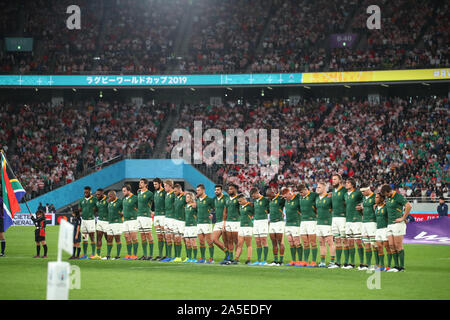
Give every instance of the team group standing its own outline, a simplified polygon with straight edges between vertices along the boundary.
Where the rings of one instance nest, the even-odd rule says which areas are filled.
[[[392,190],[389,185],[383,185],[379,193],[375,194],[369,185],[363,185],[357,190],[355,181],[352,177],[344,181],[338,173],[332,176],[332,190],[328,191],[326,182],[318,182],[315,193],[303,184],[278,189],[269,187],[264,197],[256,187],[249,191],[251,201],[232,184],[228,186],[226,195],[221,185],[216,185],[214,199],[206,195],[204,184],[197,185],[195,192],[184,192],[182,186],[169,179],[164,181],[158,178],[153,180],[154,193],[148,189],[148,179],[140,179],[138,194],[133,194],[129,184],[122,187],[123,199],[118,199],[116,192],[112,190],[106,193],[99,188],[93,196],[90,187],[85,187],[84,196],[79,202],[78,208],[73,211],[74,237],[74,250],[71,259],[103,259],[144,260],[192,263],[214,263],[215,247],[224,252],[225,258],[219,263],[224,265],[239,264],[244,245],[248,248],[245,264],[258,265],[337,268],[350,269],[356,268],[356,251],[359,259],[358,270],[376,269],[382,271],[395,272],[404,271],[403,237],[406,232],[406,220],[412,205],[400,194]],[[284,236],[287,236],[291,260],[285,264],[284,258],[285,254]],[[273,261],[268,263],[268,234],[272,243]],[[125,238],[127,255],[121,259],[122,233]],[[252,240],[255,236],[257,259],[252,263]],[[102,240],[106,239],[107,255],[101,258]],[[138,232],[143,255],[138,259],[139,241]],[[186,257],[182,258],[182,246],[184,242]],[[112,254],[114,241],[116,245],[116,255]],[[87,256],[90,239],[91,255]],[[327,253],[331,260],[326,264]],[[157,238],[153,239],[153,227]],[[83,254],[80,258],[81,242]],[[158,248],[153,248],[156,240]],[[209,252],[206,257],[206,246]]]

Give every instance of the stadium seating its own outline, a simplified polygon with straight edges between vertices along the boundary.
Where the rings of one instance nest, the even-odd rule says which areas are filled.
[[[275,0],[253,1],[233,0],[228,1],[210,0],[190,1],[186,0],[166,1],[159,0],[145,1],[132,0],[114,1],[77,1],[82,10],[82,30],[68,30],[65,25],[68,16],[65,9],[71,1],[38,0],[29,3],[21,13],[9,2],[1,2],[0,29],[6,36],[29,36],[35,38],[34,53],[7,53],[0,49],[0,73],[38,74],[129,73],[139,74],[184,73],[300,72],[449,67],[449,25],[445,15],[448,11],[448,4],[443,1],[423,1],[353,0],[337,1]],[[351,47],[331,48],[329,44],[331,33],[357,33],[357,40]],[[382,10],[381,30],[369,30],[366,26],[367,15],[366,8],[374,4],[379,5]]]

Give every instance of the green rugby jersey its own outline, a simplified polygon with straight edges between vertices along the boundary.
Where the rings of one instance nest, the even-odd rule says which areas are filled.
[[[252,221],[254,214],[254,208],[249,202],[243,206],[241,206],[239,207],[240,217],[240,226],[243,227],[253,227],[253,221]]]
[[[285,200],[279,196],[279,192],[269,203],[270,222],[276,222],[283,221],[283,209],[285,205]]]
[[[317,219],[317,225],[331,225],[332,223],[332,198],[325,194],[323,197],[319,196],[316,197]]]
[[[375,214],[377,226],[377,230],[378,229],[386,228],[388,224],[388,217],[387,210],[385,204],[381,205],[383,206],[377,206],[375,210]]]
[[[226,206],[226,202],[228,201],[229,197],[223,193],[221,197],[214,196],[214,204],[216,216],[216,223],[223,222],[223,213]]]
[[[122,217],[121,213],[123,208],[122,201],[117,198],[113,201],[108,203],[108,219],[109,223],[122,223]]]
[[[211,218],[210,220],[209,216],[214,208],[214,201],[206,195],[202,198],[197,198],[197,210],[198,218],[197,216],[198,221],[196,221],[200,224],[203,224],[212,223]]]
[[[101,221],[108,221],[108,206],[107,197],[105,196],[100,200],[97,199],[96,205],[97,209],[97,211],[98,219]]]
[[[155,216],[164,216],[165,214],[165,199],[166,193],[164,189],[162,187],[161,189],[156,191],[154,194],[154,202],[155,212]]]
[[[153,200],[153,194],[150,190],[146,190],[145,192],[138,191],[138,211],[137,216],[150,217],[151,217],[151,208]]]
[[[296,193],[295,193],[293,198],[290,200],[285,200],[284,207],[285,205],[286,221],[286,226],[300,226],[301,219],[300,210],[300,195]]]
[[[176,196],[174,203],[174,208],[175,218],[180,221],[185,221],[185,210],[186,202],[185,193],[183,192]]]
[[[165,198],[165,203],[164,201],[165,210],[164,208],[166,218],[175,218],[174,207],[175,195],[173,191],[166,193]]]
[[[362,222],[376,222],[375,214],[374,210],[375,200],[375,195],[376,194],[372,193],[368,197],[364,197],[363,202],[363,218]]]
[[[398,218],[401,218],[403,214],[403,208],[408,201],[399,193],[394,191],[392,196],[386,199],[386,206],[388,217],[388,224],[392,224],[397,223],[394,221]]]
[[[137,216],[138,208],[138,200],[136,195],[132,194],[131,195],[127,197],[122,199],[123,213],[124,221],[136,220]]]
[[[309,191],[303,198],[303,196],[299,198],[300,205],[301,217],[302,221],[316,221],[317,217],[317,212],[315,204],[318,194],[314,192]]]
[[[345,189],[343,186],[339,186],[341,187],[333,189],[332,196],[332,213],[333,217],[346,217],[346,212],[345,195],[347,192],[346,187]]]
[[[349,222],[361,222],[362,220],[362,215],[361,211],[356,210],[356,206],[362,202],[363,200],[363,196],[360,190],[354,190],[345,194],[346,212],[346,221]]]
[[[84,220],[89,220],[94,219],[96,207],[97,199],[92,195],[88,198],[84,198],[79,201],[78,208],[81,209],[81,218]]]
[[[240,217],[239,208],[239,204],[237,199],[237,195],[233,197],[229,197],[226,203],[227,214],[226,221],[239,221]]]
[[[267,220],[267,216],[269,213],[269,200],[265,197],[262,196],[258,199],[254,200],[253,205],[254,205],[255,219],[256,220]]]
[[[197,209],[193,207],[192,208],[192,204],[187,204],[185,207],[185,226],[187,227],[192,226],[196,226],[197,224]]]

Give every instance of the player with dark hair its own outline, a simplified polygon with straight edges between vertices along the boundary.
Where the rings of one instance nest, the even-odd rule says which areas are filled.
[[[268,228],[269,200],[260,194],[259,190],[256,188],[252,188],[250,191],[250,195],[254,201],[253,203],[255,214],[253,233],[255,237],[257,249],[257,261],[251,265],[267,265],[268,246],[267,242]],[[264,259],[261,258],[264,247]]]
[[[399,193],[395,191],[388,185],[382,185],[381,192],[385,197],[386,206],[388,218],[388,223],[386,231],[391,251],[393,255],[395,266],[387,272],[395,272],[404,271],[404,259],[403,238],[406,233],[406,218],[409,214],[412,208],[411,204]]]
[[[274,266],[281,266],[283,263],[284,253],[285,249],[283,235],[284,237],[285,227],[284,216],[283,209],[285,205],[285,201],[278,192],[276,193],[271,187],[266,191],[266,195],[269,200],[269,233],[273,247],[273,251],[274,261],[269,265]],[[280,258],[278,261],[278,254]]]
[[[285,266],[297,266],[302,267],[306,265],[306,263],[302,261],[302,249],[300,237],[300,225],[301,221],[300,204],[300,194],[292,192],[292,190],[288,188],[283,188],[281,192],[283,199],[284,197],[285,202],[284,204],[286,216],[286,225],[284,229],[290,247],[292,260]],[[297,253],[298,255],[298,259],[296,259]]]
[[[174,201],[174,208],[175,220],[173,226],[173,232],[175,239],[174,238],[175,243],[174,247],[175,251],[175,258],[172,262],[182,262],[181,258],[182,246],[182,242],[184,234],[185,224],[185,210],[186,202],[185,195],[180,184],[175,184],[174,187],[175,200]]]
[[[335,254],[336,250],[334,245],[332,232],[331,228],[332,216],[332,199],[328,196],[327,191],[327,185],[323,182],[319,182],[317,185],[316,191],[318,195],[316,198],[317,218],[317,233],[318,239],[320,246],[320,252],[321,262],[319,263],[319,267],[327,267],[325,260],[327,252],[327,243],[329,248],[331,260],[330,264],[328,266],[330,269],[339,267],[335,263]]]
[[[124,217],[123,229],[127,245],[127,254],[123,260],[137,260],[138,242],[137,238],[138,226],[137,222],[138,202],[137,196],[132,193],[130,184],[127,184],[122,187],[122,192],[124,197],[122,201],[123,219]]]
[[[236,251],[236,258],[232,261],[230,261],[226,264],[240,264],[239,259],[242,252],[244,241],[247,247],[247,259],[245,264],[249,265],[251,261],[252,253],[252,233],[253,225],[252,221],[254,214],[254,209],[253,207],[243,194],[238,194],[237,197],[239,205],[240,215],[240,224],[238,240],[238,245]]]
[[[72,224],[74,228],[73,239],[73,255],[68,259],[79,259],[81,248],[80,249],[81,235],[81,221],[80,212],[76,209],[75,208],[72,212],[71,223]]]
[[[360,266],[362,269],[364,262],[364,250],[362,244],[361,236],[362,226],[362,212],[357,209],[358,204],[361,204],[363,200],[362,192],[356,189],[356,182],[353,178],[349,178],[346,182],[346,186],[347,192],[345,195],[346,211],[346,231],[345,231],[348,242],[350,264],[347,258],[343,267],[345,269],[353,269],[355,266],[355,241],[358,249],[358,253],[360,261]]]
[[[344,256],[346,261],[348,261],[348,242],[346,238],[345,232],[346,220],[346,214],[345,195],[347,191],[342,183],[342,176],[336,173],[332,175],[332,184],[333,188],[332,193],[332,223],[331,227],[332,229],[332,233],[334,237],[336,246],[336,265],[341,268],[341,259],[342,253],[344,250]]]
[[[228,256],[221,263],[225,264],[228,261],[233,261],[233,256],[234,248],[238,249],[237,248],[238,242],[238,233],[240,224],[240,220],[239,205],[237,198],[238,191],[238,187],[233,184],[229,184],[228,189],[229,198],[227,200],[223,215],[224,223],[224,229],[226,233],[226,238],[228,250]]]
[[[106,241],[107,236],[108,224],[108,206],[107,197],[104,193],[103,189],[99,188],[96,192],[96,197],[97,201],[96,204],[96,208],[98,219],[96,226],[97,240],[97,251],[95,256],[90,259],[101,259],[101,255],[102,239],[104,235]]]
[[[115,190],[108,191],[108,216],[109,228],[107,232],[107,256],[102,258],[103,260],[107,260],[111,259],[111,252],[113,245],[113,239],[116,243],[117,254],[114,260],[119,260],[122,245],[121,242],[121,235],[123,231],[123,201],[118,199]]]
[[[378,256],[377,271],[385,271],[389,270],[391,264],[392,256],[390,249],[386,231],[387,231],[388,217],[386,208],[385,203],[385,197],[381,193],[377,193],[375,197],[375,205],[376,203],[375,214],[377,227],[376,232],[375,239],[377,243],[377,251]],[[384,248],[386,248],[386,252],[388,256],[387,267],[385,267],[384,258]]]
[[[81,213],[82,222],[81,223],[81,230],[83,237],[83,256],[79,259],[90,259],[87,255],[88,242],[88,238],[90,238],[92,253],[91,258],[95,257],[96,242],[95,239],[95,213],[97,209],[96,206],[97,199],[91,194],[91,187],[87,186],[84,189],[84,198],[79,201],[78,207]]]
[[[164,228],[165,212],[165,200],[166,192],[163,187],[162,181],[160,178],[156,178],[152,181],[155,189],[154,198],[154,212],[151,217],[154,217],[154,225],[156,230],[156,234],[158,239],[158,256],[153,259],[155,261],[160,261],[167,258],[167,256],[163,257],[163,253],[165,242]]]
[[[374,209],[375,203],[375,195],[368,184],[363,184],[360,189],[364,197],[362,205],[357,207],[358,209],[363,211],[362,228],[362,240],[365,248],[366,256],[366,263],[361,267],[357,270],[367,270],[369,267],[372,271],[375,267],[371,265],[372,253],[373,251],[375,258],[375,264],[378,265],[378,256],[376,248],[375,236],[377,227],[375,213]]]
[[[212,237],[214,244],[220,248],[225,253],[225,257],[229,256],[228,250],[225,231],[223,230],[224,226],[223,213],[227,202],[229,197],[223,193],[223,189],[222,185],[215,185],[215,197],[213,198],[216,218],[216,221],[213,230]],[[222,235],[223,243],[219,240]]]
[[[38,210],[36,214],[36,218],[30,213],[31,218],[36,228],[35,231],[36,253],[37,252],[36,256],[33,257],[36,258],[40,258],[40,250],[42,244],[44,250],[44,254],[41,258],[47,258],[47,247],[45,239],[45,233],[46,221],[44,212],[42,210]]]
[[[199,184],[196,189],[196,194],[197,198],[196,203],[194,206],[197,210],[197,230],[200,247],[201,258],[196,263],[213,263],[214,251],[214,244],[211,236],[212,230],[212,214],[211,212],[214,208],[214,200],[207,196],[205,192],[205,188],[203,184]],[[209,248],[210,259],[206,262],[205,252],[206,250],[205,239],[207,243]]]
[[[316,261],[317,257],[317,216],[316,199],[318,196],[318,194],[309,190],[307,186],[301,183],[298,187],[299,192],[301,196],[299,200],[300,206],[301,215],[300,234],[302,238],[304,249],[304,260],[308,267],[316,267],[317,265]],[[313,257],[309,261],[309,254],[311,250],[311,256]]]
[[[138,206],[137,221],[138,227],[141,237],[141,241],[143,252],[143,256],[138,260],[152,260],[153,250],[152,220],[151,215],[151,209],[154,196],[152,192],[148,188],[148,180],[142,177],[139,182],[138,199]],[[148,255],[147,248],[148,244],[150,248]]]

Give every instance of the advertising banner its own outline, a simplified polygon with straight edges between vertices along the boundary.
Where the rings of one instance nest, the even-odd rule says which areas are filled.
[[[450,217],[439,217],[439,218],[426,221],[419,221],[411,222],[407,224],[406,234],[404,238],[404,243],[411,244],[431,244],[450,245]]]

